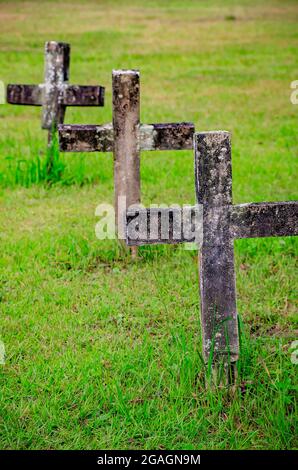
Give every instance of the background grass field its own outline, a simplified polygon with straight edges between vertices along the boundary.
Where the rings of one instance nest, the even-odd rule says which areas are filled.
[[[3,105],[0,109],[0,146],[1,248],[0,277],[1,337],[6,349],[6,364],[0,367],[0,447],[4,449],[162,448],[179,449],[288,449],[297,447],[297,366],[291,362],[291,342],[297,338],[296,268],[297,242],[294,238],[237,241],[235,245],[237,270],[238,308],[241,317],[242,357],[239,366],[239,390],[232,400],[224,391],[212,392],[205,389],[200,337],[197,253],[178,247],[145,247],[140,252],[140,260],[134,263],[114,244],[103,243],[95,238],[95,208],[100,203],[113,201],[112,154],[61,154],[52,184],[44,181],[36,166],[44,164],[46,133],[40,130],[40,108]],[[197,130],[227,129],[233,134],[233,193],[235,203],[297,199],[297,125],[298,107],[290,103],[290,83],[298,77],[298,6],[296,1],[194,1],[186,0],[84,1],[53,1],[0,2],[0,79],[6,83],[40,83],[43,79],[43,45],[46,40],[68,41],[72,47],[70,82],[74,84],[101,84],[106,86],[106,108],[67,110],[65,123],[102,123],[111,121],[111,72],[113,68],[139,68],[141,73],[141,117],[143,122],[194,121]],[[143,152],[141,161],[143,203],[194,203],[193,152]]]

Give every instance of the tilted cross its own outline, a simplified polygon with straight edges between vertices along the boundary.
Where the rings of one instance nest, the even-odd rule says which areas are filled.
[[[134,70],[114,70],[112,74],[113,104],[113,123],[95,126],[91,125],[59,125],[59,132],[60,150],[68,152],[114,152],[114,182],[116,227],[118,227],[118,238],[125,239],[125,234],[123,228],[123,222],[125,213],[119,203],[121,197],[126,197],[126,207],[140,203],[140,150],[173,150],[192,149],[194,127],[193,123],[149,124],[140,124],[140,83],[139,72]]]
[[[214,364],[219,362],[229,364],[233,370],[239,355],[239,340],[236,301],[236,293],[233,239],[246,238],[298,235],[298,201],[255,203],[232,205],[232,178],[230,133],[223,131],[217,132],[196,133],[194,137],[195,157],[195,185],[198,205],[191,209],[194,214],[198,207],[202,208],[200,223],[196,230],[202,230],[202,240],[199,257],[200,278],[201,318],[204,356],[206,360],[212,360]],[[128,245],[140,245],[156,243],[176,243],[196,240],[195,236],[187,237],[177,229],[177,221],[183,220],[183,209],[158,209],[158,232],[154,235],[150,234],[150,218],[156,217],[156,210],[134,208],[126,212],[126,240]],[[162,221],[167,218],[168,238],[162,231]],[[147,222],[140,231],[140,220]],[[189,222],[193,223],[193,214]],[[192,233],[188,226],[188,233]]]
[[[63,123],[65,112],[67,106],[104,106],[104,88],[100,86],[89,86],[71,85],[67,83],[69,78],[70,48],[69,44],[51,41],[45,43],[45,73],[44,84],[36,85],[27,85],[9,84],[7,87],[7,99],[8,103],[18,105],[23,105],[42,106],[42,128],[48,130],[49,134],[48,142],[51,143],[52,137],[52,131],[56,128],[59,123]]]

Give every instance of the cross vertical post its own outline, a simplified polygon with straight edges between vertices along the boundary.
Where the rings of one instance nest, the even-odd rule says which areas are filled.
[[[45,43],[45,82],[43,92],[42,128],[49,130],[50,135],[57,125],[63,122],[65,113],[65,107],[63,103],[63,99],[64,83],[68,81],[69,77],[70,49],[70,45],[65,43],[61,43],[50,41]]]
[[[232,181],[231,148],[230,133],[223,131],[213,132],[199,133],[195,135],[195,162],[197,203],[203,205],[203,240],[199,255],[200,288],[201,298],[201,319],[204,357],[214,363],[222,361],[221,367],[237,362],[239,351],[238,324],[237,318],[233,239],[230,234],[229,225],[229,208],[232,203]]]
[[[123,225],[126,208],[134,204],[140,204],[140,157],[139,138],[138,138],[140,122],[140,93],[139,72],[131,70],[114,70],[112,74],[113,102],[113,134],[114,142],[113,146],[114,160],[114,179],[116,227],[118,228],[118,237],[122,240],[125,238]],[[125,198],[125,206],[122,211],[121,198]],[[136,248],[132,246],[132,254],[136,256]]]

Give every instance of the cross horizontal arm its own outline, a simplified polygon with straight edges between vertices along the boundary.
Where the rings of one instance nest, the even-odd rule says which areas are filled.
[[[201,228],[202,206],[198,205],[195,206],[186,206],[182,208],[143,208],[128,210],[126,214],[126,224],[128,228],[132,221],[131,227],[134,227],[132,232],[127,229],[126,236],[126,243],[129,245],[137,245],[193,242],[196,241],[196,236],[195,227],[199,232]],[[224,230],[228,230],[233,238],[248,238],[282,236],[293,236],[298,235],[298,201],[291,201],[289,202],[265,203],[258,203],[234,205],[230,207],[230,227],[223,227]],[[137,227],[138,232],[136,241],[131,235],[135,236],[135,226],[141,225],[141,230]],[[155,223],[158,228],[157,232],[152,229]],[[214,209],[215,217],[218,211]]]
[[[64,89],[63,100],[63,105],[68,106],[104,106],[104,94],[105,88],[100,86],[92,86],[70,85],[65,85]]]
[[[59,125],[59,134],[60,150],[68,152],[104,152],[113,150],[113,131],[112,124],[102,125],[103,126],[89,125]],[[169,150],[192,149],[192,142],[194,131],[194,125],[191,123],[174,123],[172,124],[153,124],[149,125],[141,124],[139,131],[139,144],[141,150]]]
[[[174,244],[188,242],[199,242],[199,237],[201,233],[202,211],[202,206],[198,205],[196,206],[172,207],[168,208],[158,207],[129,209],[126,213],[126,241],[127,245],[131,246],[153,244]]]
[[[97,151],[104,152],[109,152],[113,151],[113,127],[111,123],[97,126],[93,125],[58,125],[59,135],[59,142],[60,150],[64,152],[93,152]]]
[[[287,202],[265,203],[258,203],[235,205],[231,207],[231,216],[230,220],[231,224],[230,230],[233,238],[247,238],[262,237],[285,236],[293,236],[298,235],[298,201],[291,201]]]
[[[24,105],[42,106],[42,95],[43,85],[27,85],[9,84],[7,87],[7,102],[11,104]]]
[[[189,122],[183,122],[181,123],[172,123],[150,124],[149,125],[143,124],[140,125],[139,141],[141,150],[172,150],[193,149],[193,137],[195,130],[194,124]]]

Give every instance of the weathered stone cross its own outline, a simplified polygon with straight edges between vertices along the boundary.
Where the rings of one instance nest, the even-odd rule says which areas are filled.
[[[123,224],[125,213],[119,203],[122,197],[126,197],[126,207],[140,203],[140,150],[173,150],[192,149],[194,127],[193,123],[153,124],[140,124],[140,85],[139,72],[134,70],[114,70],[112,74],[113,104],[113,123],[95,126],[91,125],[59,125],[59,132],[60,150],[68,152],[114,152],[114,181],[116,226],[118,230],[118,238],[125,239]]]
[[[51,144],[52,137],[52,133],[60,122],[63,124],[66,106],[104,106],[104,88],[100,86],[87,86],[71,85],[67,83],[69,78],[70,48],[69,44],[51,41],[45,43],[45,80],[44,84],[36,85],[27,85],[9,84],[7,87],[7,100],[9,104],[24,105],[42,106],[42,128],[48,130],[49,135],[48,140]]]
[[[234,260],[234,239],[245,238],[298,235],[298,201],[257,203],[232,205],[232,178],[230,133],[223,131],[217,132],[196,133],[194,137],[195,157],[195,184],[198,205],[192,208],[193,214],[198,206],[202,209],[200,223],[196,230],[202,230],[202,240],[199,257],[200,275],[201,318],[204,356],[207,361],[211,359],[214,364],[222,363],[230,365],[232,371],[239,355],[239,347]],[[128,245],[141,245],[151,243],[173,243],[194,241],[196,237],[188,238],[181,231],[177,230],[177,221],[183,220],[183,209],[158,209],[157,230],[155,226],[155,235],[150,234],[151,218],[156,216],[157,209],[141,209],[128,210],[126,216],[126,240]],[[161,227],[165,219],[168,232]],[[190,228],[186,227],[187,234],[191,232]]]

